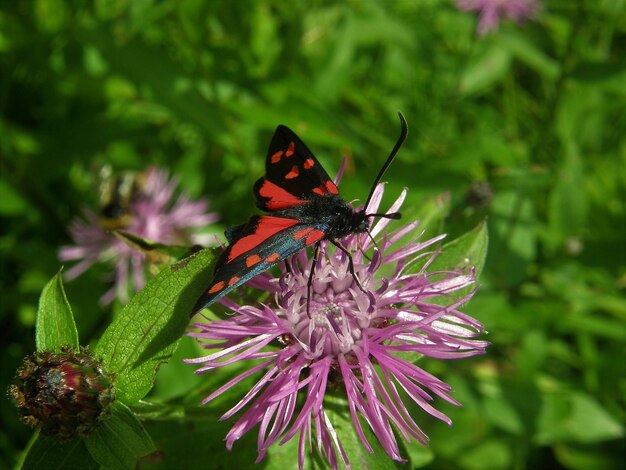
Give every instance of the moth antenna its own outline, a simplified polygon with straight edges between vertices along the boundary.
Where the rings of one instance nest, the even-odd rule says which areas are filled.
[[[408,126],[406,120],[401,112],[397,112],[399,117],[401,126],[401,131],[400,135],[395,144],[389,156],[376,177],[372,186],[364,207],[367,208],[377,186],[398,152],[400,148],[406,139],[408,132]]]
[[[397,220],[401,219],[401,213],[399,212],[395,212],[391,213],[378,213],[366,214],[367,217],[377,217],[390,219]]]

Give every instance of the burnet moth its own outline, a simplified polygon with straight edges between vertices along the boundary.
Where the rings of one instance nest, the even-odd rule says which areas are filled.
[[[315,260],[319,252],[319,241],[328,240],[348,255],[350,270],[358,286],[360,285],[354,273],[351,255],[340,243],[340,239],[350,234],[367,232],[370,217],[400,218],[400,213],[378,214],[368,214],[366,210],[378,184],[406,138],[408,130],[404,116],[398,112],[401,125],[401,133],[386,161],[376,177],[364,206],[356,210],[341,197],[338,189],[314,155],[292,130],[282,125],[278,126],[269,145],[266,162],[266,174],[255,183],[254,188],[258,208],[268,213],[267,215],[253,215],[245,224],[228,229],[226,235],[229,244],[216,263],[213,280],[196,304],[194,312],[210,305],[250,279],[309,246],[315,245]],[[307,301],[307,314],[315,262],[313,262],[309,277],[309,293]]]

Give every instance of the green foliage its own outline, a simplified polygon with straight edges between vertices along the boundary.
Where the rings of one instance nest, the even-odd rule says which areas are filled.
[[[483,263],[488,236],[489,246],[475,298],[465,309],[485,324],[492,344],[486,356],[457,362],[425,360],[419,365],[452,385],[461,410],[436,402],[455,422],[452,427],[425,418],[419,422],[432,439],[427,449],[411,442],[403,453],[414,467],[470,470],[476,468],[615,468],[622,463],[626,414],[623,349],[626,338],[626,262],[624,244],[626,221],[626,87],[626,2],[547,0],[535,19],[521,25],[505,21],[497,32],[476,37],[474,15],[454,8],[452,1],[198,1],[160,2],[39,0],[32,2],[5,2],[0,13],[0,317],[4,325],[2,388],[6,389],[21,358],[35,350],[73,346],[91,344],[115,373],[121,399],[133,410],[111,419],[112,433],[98,441],[59,443],[41,437],[32,440],[23,468],[85,468],[128,463],[151,449],[144,427],[160,452],[141,464],[164,468],[171,462],[204,465],[212,458],[248,465],[255,459],[254,436],[245,436],[229,454],[222,441],[232,422],[215,422],[244,394],[249,381],[201,411],[194,411],[201,399],[229,378],[215,373],[196,379],[180,359],[200,354],[188,341],[175,351],[190,308],[210,271],[210,255],[203,252],[176,270],[167,267],[125,307],[102,308],[97,301],[109,287],[106,267],[95,267],[66,286],[70,309],[59,275],[58,247],[71,243],[66,228],[86,205],[97,209],[96,173],[105,162],[117,170],[141,170],[151,164],[169,169],[193,197],[206,196],[223,219],[213,232],[243,221],[255,210],[250,188],[263,171],[265,150],[274,127],[281,122],[297,131],[332,175],[345,155],[349,162],[340,186],[345,199],[363,198],[398,133],[396,111],[402,111],[409,122],[410,137],[387,173],[386,202],[408,187],[403,220],[420,220],[426,237],[449,232],[437,268]],[[1,402],[0,468],[15,466],[31,432],[18,422],[10,402]],[[295,466],[293,441],[269,451],[266,466]],[[138,444],[127,453],[108,452],[118,438]],[[151,388],[156,374],[156,386],[148,397],[159,412],[139,401]],[[479,182],[490,190],[477,196],[472,190]],[[145,244],[142,249],[162,251],[160,244]],[[380,466],[377,454],[361,457]],[[175,357],[157,374],[158,363]]]
[[[463,272],[475,267],[476,276],[479,277],[483,269],[487,253],[488,241],[488,237],[487,224],[483,222],[478,226],[460,237],[443,245],[441,254],[436,257],[430,268],[433,271],[437,271],[449,269]]]
[[[354,427],[348,409],[347,400],[330,397],[325,401],[328,405],[326,409],[328,414],[328,418],[336,430],[350,462],[357,462],[364,468],[371,468],[391,470],[406,466],[401,463],[390,460],[383,448],[372,431],[362,419],[361,424],[365,437],[372,447],[372,452],[370,453],[366,450],[357,434],[353,431]],[[318,465],[319,468],[327,468],[327,465]],[[402,449],[402,453],[406,455],[406,449]],[[287,460],[286,456],[281,460]]]
[[[113,407],[112,415],[107,419],[84,440],[92,457],[104,468],[111,469],[126,469],[135,467],[137,459],[156,450],[151,438],[138,419],[128,408],[118,401]]]
[[[84,441],[80,439],[76,439],[65,443],[59,443],[56,439],[39,436],[29,449],[21,468],[25,470],[35,470],[43,467],[58,470],[72,468],[97,469],[101,467],[98,464],[91,456]]]
[[[244,436],[241,441],[236,443],[233,451],[228,451],[224,445],[223,438],[227,433],[230,427],[229,423],[219,422],[219,414],[206,412],[200,415],[170,418],[164,418],[146,421],[146,427],[153,439],[159,451],[160,458],[148,459],[141,462],[141,466],[153,470],[166,470],[184,462],[185,466],[192,466],[204,467],[209,466],[211,462],[227,462],[235,468],[249,468],[256,458],[255,438],[253,434]],[[293,453],[289,453],[289,459],[294,462]]]
[[[115,384],[118,390],[117,398],[125,403],[132,405],[144,397],[152,388],[157,368],[162,363],[170,359],[190,319],[190,314],[197,299],[206,287],[211,278],[214,254],[209,250],[204,250],[164,270],[133,298],[129,304],[122,310],[103,334],[93,353],[102,358],[109,371],[115,375]]]
[[[39,301],[39,307],[37,315],[36,336],[37,351],[51,351],[60,352],[63,346],[69,347],[75,350],[79,349],[79,339],[71,308],[67,300],[63,286],[60,271],[53,278],[44,288]]]

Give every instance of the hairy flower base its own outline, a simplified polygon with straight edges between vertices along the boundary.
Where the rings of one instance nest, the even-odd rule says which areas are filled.
[[[29,426],[39,428],[43,434],[62,440],[67,440],[77,436],[85,436],[98,426],[102,419],[109,414],[115,396],[111,378],[100,363],[93,358],[86,348],[78,352],[65,348],[61,353],[41,352],[26,357],[17,372],[17,382],[8,389],[17,406],[21,420]]]
[[[221,302],[238,315],[228,319],[199,325],[190,335],[207,342],[204,347],[219,350],[208,356],[187,361],[201,365],[197,372],[201,373],[243,361],[251,361],[250,369],[231,380],[205,399],[205,404],[251,375],[265,371],[257,383],[222,419],[242,413],[226,437],[228,449],[245,433],[259,424],[258,461],[274,442],[284,443],[299,433],[299,466],[304,466],[305,445],[314,435],[316,446],[335,469],[340,458],[347,465],[348,459],[324,408],[324,397],[330,386],[343,388],[355,430],[365,448],[372,452],[359,418],[369,426],[385,450],[393,459],[402,460],[394,429],[409,441],[413,438],[422,443],[428,439],[413,419],[401,398],[403,393],[428,413],[448,423],[450,419],[430,405],[435,395],[453,404],[459,404],[449,395],[450,387],[410,361],[399,357],[397,353],[411,353],[415,360],[422,356],[444,359],[467,357],[483,353],[488,343],[474,339],[483,331],[482,324],[458,311],[459,306],[468,301],[473,293],[453,297],[454,293],[474,283],[473,273],[426,273],[438,251],[425,251],[444,237],[438,237],[422,243],[410,242],[393,247],[416,230],[417,224],[412,223],[379,238],[376,249],[367,235],[346,237],[342,242],[353,255],[354,268],[359,285],[350,272],[348,258],[340,249],[331,253],[323,243],[313,279],[310,308],[307,314],[307,286],[311,263],[305,251],[285,263],[281,277],[275,280],[268,274],[256,278],[252,283],[274,293],[275,306],[240,306],[226,299]],[[377,237],[390,221],[382,218],[371,230],[372,236]],[[380,185],[368,211],[375,212],[383,195]],[[404,199],[404,192],[388,212],[396,212]],[[363,253],[370,252],[371,262]]]

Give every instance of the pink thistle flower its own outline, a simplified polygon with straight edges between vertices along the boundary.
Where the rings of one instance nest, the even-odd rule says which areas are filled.
[[[128,225],[124,227],[125,231],[142,238],[165,244],[176,244],[189,243],[206,244],[210,237],[193,233],[194,229],[206,226],[218,220],[218,215],[214,213],[207,213],[208,205],[206,200],[191,201],[187,195],[183,193],[176,197],[177,179],[169,179],[167,171],[154,168],[150,168],[143,174],[144,180],[132,196],[128,208]],[[96,263],[106,263],[115,266],[114,285],[101,298],[101,304],[110,304],[116,296],[123,302],[128,302],[128,289],[131,284],[137,292],[145,285],[145,259],[142,253],[132,248],[103,227],[100,215],[89,209],[84,209],[84,218],[77,217],[73,220],[69,230],[75,245],[61,247],[59,255],[60,261],[80,261],[66,272],[66,279],[70,280],[76,278]]]
[[[479,12],[480,18],[477,30],[480,35],[484,35],[490,31],[497,29],[500,22],[503,17],[507,17],[515,22],[520,23],[533,17],[539,7],[539,0],[456,0],[457,7],[463,10]]]
[[[474,273],[447,272],[427,273],[427,269],[439,251],[433,247],[444,235],[424,242],[405,242],[406,237],[416,232],[417,221],[383,235],[389,219],[380,219],[370,229],[371,236],[377,239],[377,249],[367,234],[348,236],[341,241],[353,255],[354,270],[365,293],[359,288],[349,270],[347,256],[340,250],[330,251],[324,242],[313,279],[309,318],[306,311],[307,285],[311,262],[305,250],[286,262],[278,279],[266,273],[253,279],[250,284],[273,293],[275,305],[241,306],[226,298],[220,302],[238,314],[231,318],[198,325],[188,334],[202,341],[204,348],[217,350],[211,355],[185,361],[200,365],[197,374],[251,360],[251,367],[214,391],[202,403],[208,403],[244,379],[263,371],[262,376],[247,394],[220,419],[227,419],[242,412],[226,437],[226,446],[230,451],[235,441],[258,424],[258,463],[273,443],[284,443],[299,434],[298,466],[303,469],[306,442],[314,443],[333,469],[340,460],[349,467],[348,459],[324,406],[324,395],[331,390],[345,394],[355,431],[368,452],[373,451],[360,423],[367,423],[389,456],[396,460],[402,460],[394,429],[410,442],[411,437],[424,444],[429,440],[414,420],[400,397],[401,391],[427,413],[450,424],[450,419],[430,405],[435,395],[455,405],[448,385],[398,354],[407,353],[441,359],[464,358],[484,353],[489,343],[475,339],[483,330],[482,324],[458,310],[474,293],[453,296],[458,291],[474,283]],[[383,185],[378,185],[367,212],[376,213],[383,194]],[[388,211],[396,212],[404,201],[405,190]],[[371,262],[363,253],[370,250]]]

